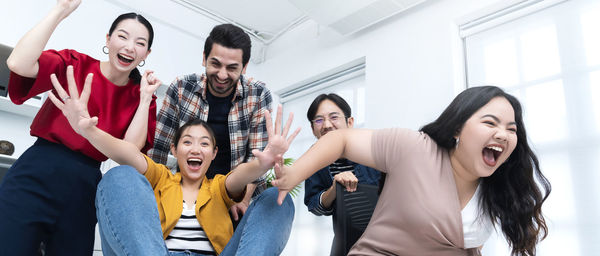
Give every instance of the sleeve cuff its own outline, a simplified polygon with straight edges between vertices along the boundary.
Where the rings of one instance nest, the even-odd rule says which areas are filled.
[[[323,206],[322,201],[322,197],[324,193],[324,191],[322,191],[319,196],[319,202],[317,207],[318,208],[314,209],[323,215],[331,215],[333,212],[333,207],[327,208]]]

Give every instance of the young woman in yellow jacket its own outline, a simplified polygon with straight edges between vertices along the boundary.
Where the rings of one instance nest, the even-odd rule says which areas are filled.
[[[299,128],[286,138],[293,118],[291,114],[283,130],[281,125],[282,111],[279,105],[274,131],[269,112],[265,113],[269,141],[264,151],[254,150],[255,160],[240,165],[226,175],[218,175],[212,179],[205,178],[206,171],[217,153],[213,132],[207,124],[200,120],[189,121],[177,131],[170,151],[177,159],[178,171],[174,174],[165,166],[154,162],[128,142],[115,138],[96,127],[97,117],[90,117],[86,108],[92,76],[88,76],[80,97],[73,79],[68,79],[69,93],[65,92],[53,74],[51,78],[58,96],[50,94],[50,99],[60,109],[76,132],[84,137],[98,150],[123,166],[113,168],[105,174],[98,187],[96,198],[97,213],[104,255],[279,255],[287,243],[293,219],[294,206],[289,195],[282,206],[276,204],[277,188],[270,188],[257,197],[248,209],[234,233],[227,209],[242,199],[246,185],[262,175],[277,162],[281,162],[288,147],[298,133]],[[68,69],[67,78],[72,76],[72,69]]]

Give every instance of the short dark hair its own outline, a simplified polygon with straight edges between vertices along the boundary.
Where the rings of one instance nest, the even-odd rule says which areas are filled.
[[[121,14],[114,20],[109,29],[108,35],[111,36],[114,31],[120,22],[127,19],[135,19],[147,28],[149,35],[147,48],[150,50],[153,42],[154,34],[153,28],[149,21],[141,15],[133,12]],[[129,78],[133,80],[137,84],[139,84],[141,80],[141,75],[137,67],[130,72]]]
[[[491,176],[481,178],[481,186],[480,210],[488,216],[494,224],[499,221],[504,235],[512,248],[512,255],[535,255],[535,247],[540,238],[546,237],[548,229],[541,211],[542,204],[547,199],[552,187],[540,170],[538,158],[529,146],[522,116],[522,107],[518,100],[513,96],[494,86],[470,87],[459,94],[435,121],[422,127],[421,131],[429,135],[439,146],[451,151],[456,145],[456,137],[468,119],[478,110],[496,97],[502,97],[508,100],[513,109],[517,128],[517,145],[509,157]]]
[[[210,126],[204,121],[198,118],[197,119],[193,119],[186,122],[185,124],[178,128],[174,135],[173,144],[176,147],[183,133],[188,127],[195,126],[199,125],[205,128],[208,132],[210,136],[210,139],[213,144],[213,149],[216,148],[216,141],[214,133]]]
[[[343,98],[338,95],[334,93],[327,94],[322,94],[316,97],[311,104],[308,109],[307,114],[307,118],[311,124],[312,128],[312,120],[314,120],[317,111],[321,103],[325,100],[329,100],[331,101],[342,110],[346,120],[351,116],[351,109],[349,105]]]
[[[251,51],[251,41],[249,35],[240,28],[232,24],[222,24],[214,27],[207,38],[205,42],[204,49],[205,58],[208,57],[212,49],[214,43],[218,44],[224,47],[232,49],[241,49],[243,53],[242,58],[242,63],[244,67],[250,61]]]

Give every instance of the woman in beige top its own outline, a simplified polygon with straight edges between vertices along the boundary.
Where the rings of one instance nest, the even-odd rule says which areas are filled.
[[[470,229],[485,229],[486,225],[472,225],[466,222],[461,210],[474,209],[477,217],[476,222],[498,224],[511,247],[513,255],[535,255],[536,244],[547,235],[547,226],[541,212],[541,206],[551,191],[551,186],[540,170],[537,158],[528,145],[520,104],[516,98],[493,86],[472,87],[460,93],[435,121],[423,127],[420,132],[403,129],[368,130],[364,129],[348,129],[331,132],[324,136],[290,167],[275,166],[278,179],[271,183],[280,189],[280,201],[290,189],[313,173],[341,157],[382,171],[387,174],[385,185],[372,218],[364,234],[351,250],[350,255],[470,255],[479,254],[480,245],[467,245],[467,235],[486,233]]]

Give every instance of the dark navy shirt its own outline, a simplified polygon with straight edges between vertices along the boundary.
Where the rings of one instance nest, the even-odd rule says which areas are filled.
[[[229,134],[228,119],[229,112],[232,106],[232,100],[235,90],[228,96],[223,98],[212,95],[208,89],[206,91],[206,98],[209,104],[209,112],[207,122],[215,134],[216,142],[218,149],[216,157],[212,162],[206,174],[207,178],[212,179],[217,174],[221,174],[226,175],[231,169],[231,146]]]

